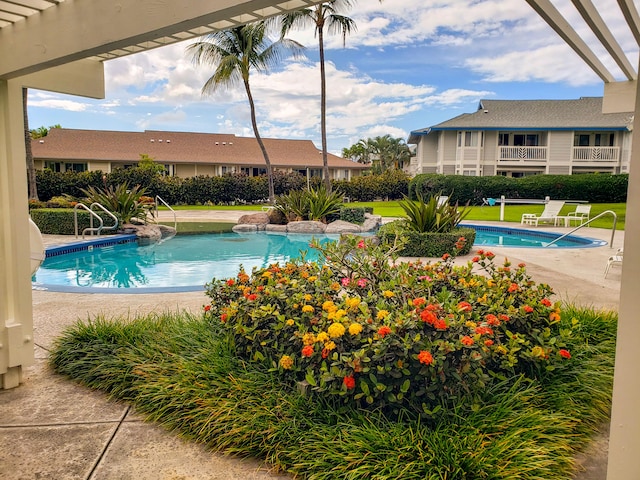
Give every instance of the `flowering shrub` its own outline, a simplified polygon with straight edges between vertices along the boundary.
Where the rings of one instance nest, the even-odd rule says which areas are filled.
[[[548,285],[534,283],[526,273],[524,264],[513,267],[507,262],[502,266],[495,266],[492,252],[480,250],[466,265],[455,266],[450,256],[434,263],[397,263],[397,252],[403,245],[374,246],[371,241],[355,237],[343,237],[340,242],[314,246],[326,256],[324,264],[301,261],[255,269],[250,276],[242,269],[235,278],[213,281],[207,285],[207,295],[212,299],[205,312],[213,322],[221,322],[233,336],[237,355],[246,360],[266,364],[292,382],[306,382],[313,393],[338,397],[365,406],[389,408],[410,407],[428,413],[448,397],[477,391],[496,379],[522,374],[531,378],[561,362],[570,361],[570,353],[564,346],[571,331],[559,328],[560,310],[549,298],[553,293]]]

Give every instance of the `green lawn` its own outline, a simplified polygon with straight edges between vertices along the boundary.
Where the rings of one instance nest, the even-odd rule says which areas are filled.
[[[366,207],[373,207],[373,213],[384,217],[404,217],[404,212],[397,201],[381,201],[379,202],[357,202],[345,204],[345,206]],[[519,223],[523,213],[530,213],[541,214],[545,205],[531,205],[509,204],[505,206],[504,221]],[[465,221],[500,221],[500,205],[492,206],[473,206]],[[613,211],[617,216],[617,230],[624,230],[626,209],[626,203],[615,203],[611,204],[592,204],[591,218],[607,210]],[[262,209],[262,205],[238,205],[234,206],[179,206],[171,207],[177,210],[245,210],[254,211]],[[607,215],[591,223],[591,227],[610,229],[613,224],[613,216]],[[575,205],[565,205],[560,215],[565,215],[575,209]]]

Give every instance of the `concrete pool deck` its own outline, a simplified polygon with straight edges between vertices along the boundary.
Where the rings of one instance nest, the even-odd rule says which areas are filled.
[[[55,338],[69,325],[80,319],[92,318],[100,314],[111,317],[169,311],[199,312],[208,299],[203,292],[151,294],[89,294],[61,293],[33,290],[34,338],[36,346],[36,363],[25,370],[25,383],[15,389],[0,392],[0,477],[7,480],[30,479],[134,479],[139,480],[176,479],[285,479],[290,477],[270,472],[268,467],[257,461],[235,458],[212,452],[200,445],[184,441],[156,424],[147,423],[127,404],[110,400],[104,394],[81,387],[55,374],[47,367],[46,358]],[[500,265],[505,257],[515,264],[526,262],[528,272],[537,283],[549,283],[556,293],[556,299],[604,310],[618,310],[621,268],[613,267],[605,280],[604,270],[608,257],[623,244],[624,232],[616,232],[613,247],[566,249],[534,249],[490,247]],[[606,477],[607,440],[605,432],[579,460],[583,467],[573,480],[600,480]],[[234,222],[246,211],[179,211],[179,220],[224,221]],[[578,235],[609,241],[611,230],[584,228]],[[47,246],[76,241],[74,237],[44,236]],[[546,231],[568,232],[567,228],[537,227]],[[490,222],[496,225],[520,227],[516,224]]]

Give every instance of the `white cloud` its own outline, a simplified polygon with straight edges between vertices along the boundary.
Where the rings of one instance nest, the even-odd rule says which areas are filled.
[[[76,112],[80,112],[88,110],[91,106],[87,103],[70,100],[51,98],[40,100],[29,100],[27,104],[31,107],[38,107],[43,108],[64,110],[69,111]]]

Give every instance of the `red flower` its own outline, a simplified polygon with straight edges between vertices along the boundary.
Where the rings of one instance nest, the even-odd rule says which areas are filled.
[[[489,251],[486,252],[486,257],[490,260],[494,258],[495,256],[496,255]]]
[[[528,313],[532,313],[534,310],[531,306],[527,305],[526,305],[523,307],[525,312]]]
[[[542,305],[547,306],[545,307],[549,307],[553,304],[552,303],[549,299],[545,298],[541,300]]]
[[[205,306],[204,307],[204,311],[206,312],[210,311],[211,307],[211,305],[207,305]]]
[[[345,376],[343,379],[343,384],[345,385],[347,389],[351,389],[355,388],[355,384],[356,384],[355,380],[353,376]]]
[[[235,280],[233,278],[229,278],[226,283],[229,286],[233,286],[235,284]]]
[[[321,353],[322,358],[325,359],[327,358],[330,352],[331,351],[325,348],[324,348]]]
[[[471,337],[467,336],[463,336],[460,341],[461,341],[462,344],[466,346],[470,346],[474,344],[474,340]]]
[[[224,314],[221,314],[220,319],[222,323],[226,323],[228,316],[226,313],[222,313]]]
[[[377,333],[382,337],[383,337],[392,332],[391,328],[387,326],[384,326],[380,327]]]
[[[479,262],[480,258],[477,256],[476,256],[472,258],[472,262],[475,263]]]
[[[420,351],[417,358],[418,358],[419,362],[426,365],[429,365],[433,363],[433,358],[432,354],[428,351]]]
[[[434,328],[438,329],[439,330],[445,330],[448,328],[447,325],[446,321],[442,319],[436,319],[436,320],[433,324]]]
[[[512,293],[518,290],[519,288],[517,284],[513,283],[509,286],[508,291],[510,293]]]
[[[255,294],[248,294],[246,298],[251,301],[253,301],[257,299],[257,294],[253,293]]]
[[[465,301],[461,301],[457,306],[458,310],[465,311],[471,311],[472,309],[472,307],[470,303]]]
[[[559,354],[562,358],[569,359],[571,358],[571,356],[570,352],[564,349],[560,349],[559,352]]]
[[[476,252],[480,255],[483,255],[485,253],[483,249],[480,249]]]
[[[442,257],[442,260],[446,261],[446,260],[450,258],[450,254],[449,253],[445,253]]]
[[[508,315],[504,314],[500,314],[499,317],[499,319],[505,322],[508,322],[510,319]]]
[[[424,298],[416,298],[412,301],[413,305],[413,306],[417,307],[426,303],[426,299]]]
[[[487,314],[485,317],[487,324],[494,326],[499,326],[500,324],[500,322],[496,316],[492,314]]]
[[[518,266],[519,268],[523,268],[527,266],[526,265],[525,263],[519,263]]]
[[[310,357],[313,355],[314,351],[314,350],[313,346],[309,345],[306,345],[302,350],[301,352],[304,357]]]
[[[480,335],[492,335],[493,333],[492,329],[482,326],[477,326],[479,327],[475,328],[475,333],[476,333]]]
[[[489,346],[493,345],[494,341],[490,339],[488,339],[484,341],[485,346],[489,347]]]
[[[357,245],[357,248],[363,249],[365,248],[365,244],[364,240],[360,240]]]
[[[422,321],[427,323],[433,325],[436,320],[437,320],[437,316],[432,312],[428,310],[424,309],[420,314],[420,317]]]

